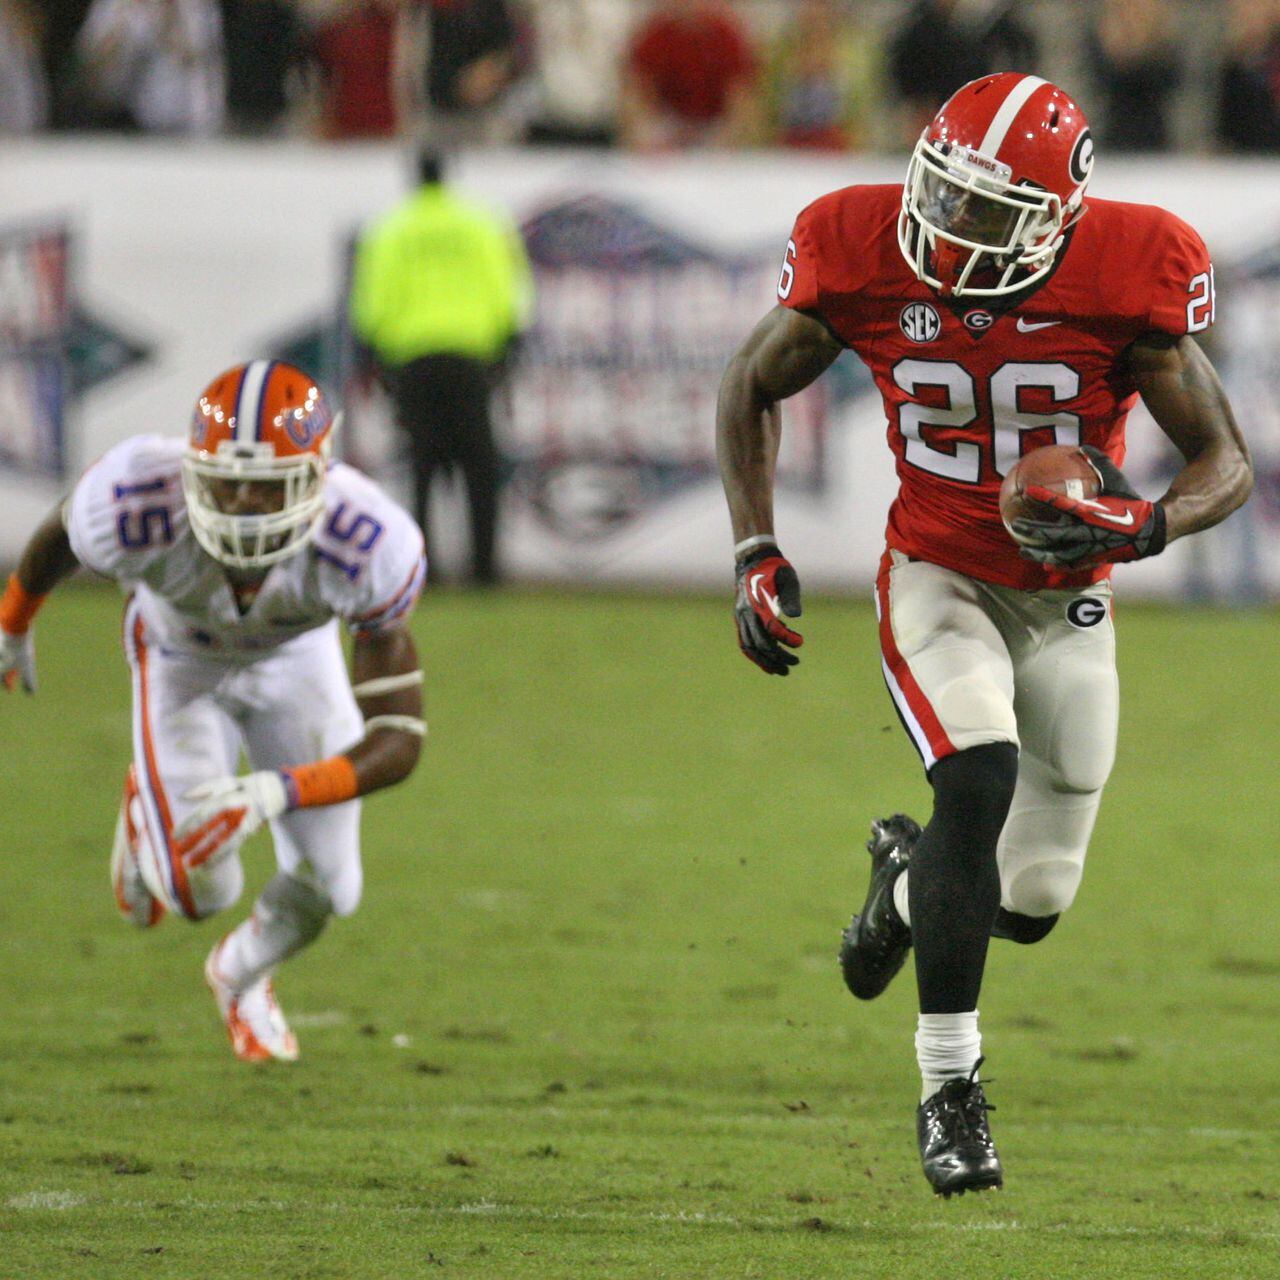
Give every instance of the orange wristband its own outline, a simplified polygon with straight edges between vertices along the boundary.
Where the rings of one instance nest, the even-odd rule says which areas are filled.
[[[323,760],[281,770],[292,808],[325,806],[350,800],[358,796],[358,782],[354,766],[347,755],[338,755]]]
[[[15,573],[10,576],[4,594],[0,598],[0,628],[12,635],[24,635],[46,597],[45,595],[32,595],[23,588]]]

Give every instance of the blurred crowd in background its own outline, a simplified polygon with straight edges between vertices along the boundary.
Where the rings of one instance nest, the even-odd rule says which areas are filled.
[[[1280,151],[1280,0],[555,0],[0,0],[0,134],[104,131],[194,136],[315,137],[333,140],[400,138],[442,146],[572,144],[655,151],[692,147],[892,150],[908,144],[954,87],[991,69],[1031,70],[1063,83],[1081,98],[1108,150],[1160,151],[1172,148],[1257,153]]]

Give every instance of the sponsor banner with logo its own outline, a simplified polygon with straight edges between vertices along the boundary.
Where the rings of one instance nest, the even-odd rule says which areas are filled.
[[[715,466],[713,402],[727,357],[771,305],[794,215],[818,194],[853,181],[900,182],[907,159],[698,155],[646,159],[550,152],[464,155],[455,170],[458,186],[512,212],[526,232],[539,286],[536,322],[497,408],[507,468],[502,534],[505,562],[516,576],[570,582],[724,587],[731,572],[730,531]],[[0,466],[0,558],[11,559],[57,486],[32,484],[22,475],[84,466],[114,441],[140,431],[183,432],[196,393],[218,369],[254,355],[292,355],[319,373],[345,400],[347,454],[404,496],[407,476],[384,400],[356,382],[340,306],[353,234],[406,192],[411,158],[390,147],[326,149],[308,145],[171,147],[99,141],[13,148],[0,198],[0,225],[60,225],[60,210],[76,210],[77,295],[125,322],[136,343],[97,325],[94,351],[119,350],[130,365],[147,344],[152,358],[103,386],[86,377],[69,438],[56,437],[52,393],[30,371],[9,395],[25,407]],[[1207,337],[1259,460],[1259,495],[1246,511],[1207,535],[1175,544],[1165,555],[1116,574],[1121,595],[1280,596],[1280,414],[1272,391],[1279,354],[1274,329],[1280,293],[1280,184],[1267,164],[1114,161],[1101,155],[1093,190],[1098,196],[1160,202],[1203,232],[1218,261],[1219,324]],[[777,532],[808,586],[864,590],[874,575],[895,480],[880,401],[857,358],[846,354],[810,392],[787,404],[777,506]],[[1159,493],[1176,467],[1176,455],[1140,409],[1132,417],[1128,471],[1142,492]],[[433,560],[446,572],[464,560],[466,507],[453,489],[443,492]],[[904,332],[924,342],[936,317],[923,303],[903,314]],[[975,330],[993,323],[979,304],[964,319]]]
[[[691,492],[703,493],[718,484],[714,429],[716,396],[725,364],[743,337],[744,322],[765,314],[776,292],[778,268],[774,243],[728,254],[696,241],[647,214],[636,200],[588,194],[555,199],[529,212],[521,224],[535,279],[536,316],[496,397],[495,415],[507,472],[507,503],[554,545],[541,549],[542,570],[558,574],[557,563],[613,555],[614,544]],[[823,379],[791,400],[776,475],[780,493],[820,499],[828,480],[827,437],[831,419],[855,387],[863,391],[870,381],[852,360],[839,376]],[[370,385],[352,376],[344,394],[351,431],[348,447],[374,471],[387,468],[385,408]],[[381,464],[368,457],[370,437],[381,433]],[[355,367],[354,350],[339,356],[338,371]],[[334,328],[350,337],[339,316]]]
[[[68,341],[70,333],[69,249],[70,235],[66,226],[55,220],[7,227],[0,225],[0,466],[19,474],[60,478],[64,469],[64,429],[68,384]]]

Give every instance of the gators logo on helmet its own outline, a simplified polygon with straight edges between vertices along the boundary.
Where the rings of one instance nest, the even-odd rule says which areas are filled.
[[[258,360],[232,367],[213,380],[197,400],[183,464],[183,486],[192,531],[204,550],[228,568],[261,570],[301,550],[313,537],[324,508],[323,488],[335,419],[325,395],[306,373],[285,362]]]

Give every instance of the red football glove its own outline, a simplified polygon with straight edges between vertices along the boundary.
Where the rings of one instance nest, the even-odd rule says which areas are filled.
[[[1129,484],[1121,471],[1099,450],[1091,446],[1082,447],[1102,481],[1099,496],[1091,499],[1073,499],[1038,485],[1029,485],[1025,491],[1026,497],[1065,513],[1071,520],[1058,523],[1025,519],[1014,520],[1010,527],[1026,558],[1054,567],[1078,569],[1091,568],[1106,563],[1122,563],[1159,554],[1166,545],[1166,519],[1162,505],[1142,499]]]
[[[799,648],[804,639],[782,621],[782,615],[796,619],[802,612],[799,581],[795,570],[775,546],[765,545],[738,562],[735,616],[740,647],[748,658],[767,673],[786,676],[799,659],[780,646]]]

